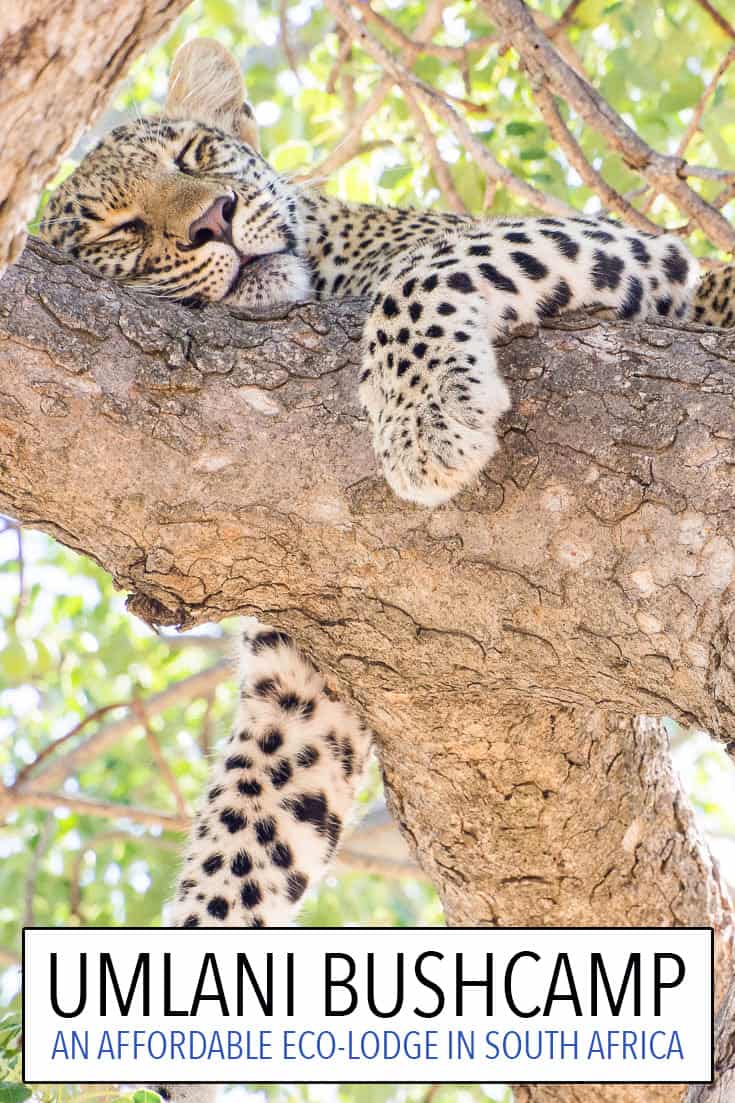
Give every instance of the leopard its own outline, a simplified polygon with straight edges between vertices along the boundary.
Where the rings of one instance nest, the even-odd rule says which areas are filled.
[[[289,926],[309,886],[318,883],[331,862],[352,814],[365,774],[373,738],[366,724],[326,681],[313,662],[283,630],[244,617],[239,637],[240,691],[231,732],[212,767],[204,799],[194,819],[170,909],[170,925],[190,929],[205,927],[255,928]],[[150,1085],[166,1103],[214,1103],[216,1091],[212,1085]]]
[[[359,397],[367,415],[377,459],[392,490],[401,498],[432,509],[448,501],[479,476],[498,447],[497,424],[510,405],[509,392],[497,368],[493,344],[508,328],[543,322],[571,309],[602,306],[623,319],[689,319],[709,325],[734,325],[734,268],[710,272],[699,285],[697,263],[676,235],[635,230],[612,220],[577,216],[477,220],[459,214],[344,202],[313,187],[301,187],[278,174],[260,153],[257,127],[236,59],[213,39],[193,39],[174,57],[164,112],[112,128],[51,196],[39,227],[39,236],[108,277],[153,295],[194,305],[212,303],[264,311],[312,300],[367,296],[372,304],[364,328]]]
[[[154,296],[198,307],[212,304],[266,314],[312,300],[359,297],[369,299],[358,383],[378,462],[393,493],[418,507],[441,508],[478,477],[499,446],[498,427],[511,402],[497,365],[494,346],[504,333],[523,325],[537,326],[576,308],[602,307],[620,319],[733,326],[735,266],[708,273],[700,283],[697,262],[675,234],[645,232],[606,218],[508,215],[487,220],[451,213],[350,203],[281,176],[261,154],[256,122],[236,59],[216,40],[197,38],[183,45],[174,57],[163,114],[127,122],[109,131],[51,195],[39,226],[39,237],[109,279]],[[216,761],[187,846],[170,911],[171,925],[187,928],[233,926],[255,928],[292,923],[305,894],[328,870],[354,807],[373,739],[372,732],[287,633],[278,628],[247,620],[241,634],[240,694],[233,729]],[[169,1103],[213,1103],[213,1086],[176,1084],[152,1086]]]
[[[690,316],[694,322],[719,328],[732,328],[735,324],[735,265],[728,265],[705,274],[697,287]]]

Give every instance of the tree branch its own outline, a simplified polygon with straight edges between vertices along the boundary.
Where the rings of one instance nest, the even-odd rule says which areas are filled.
[[[699,6],[706,12],[726,35],[732,39],[735,39],[735,28],[719,11],[709,0],[696,0]]]
[[[25,240],[25,225],[32,219],[42,187],[54,173],[66,151],[74,145],[84,126],[101,112],[113,90],[134,60],[168,28],[190,0],[121,0],[113,6],[94,0],[69,0],[62,4],[50,4],[43,0],[24,0],[23,4],[4,3],[0,12],[0,139],[0,272],[19,255]],[[34,137],[29,147],[29,133]]]
[[[643,231],[658,234],[663,232],[662,228],[651,222],[608,184],[601,175],[586,158],[581,147],[572,134],[563,119],[552,94],[546,85],[540,83],[534,90],[534,96],[551,135],[564,153],[569,163],[577,172],[586,185],[598,195],[607,210],[620,215],[623,220]]]
[[[337,146],[307,177],[312,180],[328,177],[339,167],[357,155],[362,145],[362,130],[367,123],[381,107],[392,88],[394,82],[388,77],[383,77],[371,95],[352,119],[347,133]],[[430,39],[441,25],[445,2],[429,3],[417,27],[417,36],[422,42]],[[338,31],[342,38],[342,43],[336,64],[351,55],[354,43],[350,33],[340,24]],[[418,42],[406,49],[406,58],[409,65],[413,64],[419,55],[421,47]]]
[[[460,143],[487,176],[503,185],[513,194],[536,209],[552,214],[567,215],[576,213],[569,205],[553,196],[545,194],[518,177],[494,158],[487,148],[472,131],[464,119],[450,104],[443,94],[417,77],[368,32],[364,24],[357,20],[351,12],[349,0],[325,0],[326,5],[346,32],[370,55],[399,86],[409,88],[419,103],[444,121],[454,133]]]
[[[714,93],[721,78],[735,59],[735,47],[732,47],[723,58],[705,88],[677,147],[676,155],[683,159],[690,143],[699,129],[706,107]],[[655,193],[651,193],[642,209],[645,214],[649,211],[655,200]],[[714,206],[719,208],[716,201]]]
[[[21,807],[45,809],[52,811],[63,808],[85,815],[118,821],[127,821],[154,828],[179,833],[187,832],[191,822],[188,816],[165,814],[153,809],[101,800],[97,800],[59,792],[51,792],[35,790],[16,790],[12,788],[0,789],[0,819]]]
[[[438,145],[428,122],[411,89],[406,86],[404,93],[406,103],[424,147],[428,161],[449,210],[461,215],[468,215],[469,213],[454,184],[449,167],[442,158]]]
[[[603,136],[611,149],[620,153],[627,165],[642,175],[660,192],[668,196],[683,214],[687,214],[719,248],[731,251],[735,248],[735,231],[715,207],[708,203],[689,186],[684,178],[687,171],[681,159],[656,152],[616,113],[590,84],[564,60],[534,20],[523,0],[482,0],[484,8],[520,55],[532,81],[538,85],[546,84],[569,104],[585,123]]]
[[[516,401],[503,429],[503,447],[476,487],[433,515],[394,500],[379,476],[354,393],[363,307],[354,301],[299,308],[281,322],[247,322],[214,307],[198,312],[141,298],[91,276],[36,244],[0,283],[0,336],[4,384],[1,402],[0,507],[103,562],[146,617],[192,625],[242,610],[279,618],[338,673],[360,670],[366,685],[385,690],[439,664],[447,689],[461,703],[464,687],[477,683],[509,696],[527,693],[562,703],[672,716],[729,739],[735,711],[735,662],[728,625],[735,608],[731,579],[735,562],[735,490],[731,479],[735,334],[569,318],[535,336],[515,336],[499,352]],[[48,787],[101,747],[99,734],[38,774],[32,785]],[[203,695],[225,671],[198,674]],[[382,627],[376,636],[362,637],[366,617]],[[271,461],[299,452],[299,466]]]
[[[224,661],[186,678],[146,700],[137,700],[131,705],[115,705],[99,710],[54,743],[40,752],[37,758],[20,773],[13,788],[16,793],[22,794],[59,783],[101,753],[139,725],[144,725],[151,717],[183,702],[206,696],[232,672],[231,663]],[[82,727],[106,711],[125,707],[129,714],[103,727],[60,757],[53,757],[50,762],[46,761],[63,744],[80,731]]]

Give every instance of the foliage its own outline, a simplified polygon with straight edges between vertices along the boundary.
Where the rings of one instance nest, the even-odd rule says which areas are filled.
[[[350,135],[357,110],[373,94],[383,72],[365,53],[354,49],[343,63],[338,62],[343,42],[327,9],[315,0],[292,0],[283,7],[288,49],[284,51],[280,0],[194,0],[168,38],[136,64],[114,106],[77,150],[80,155],[105,129],[122,118],[159,110],[165,97],[166,75],[173,53],[184,40],[195,35],[215,36],[238,55],[261,129],[263,149],[276,168],[285,173],[319,175],[320,164]],[[661,152],[674,153],[707,86],[730,45],[727,34],[695,0],[668,0],[654,5],[585,0],[576,9],[565,36],[595,86],[640,136]],[[600,201],[569,165],[550,136],[512,49],[492,41],[451,61],[427,54],[417,58],[414,73],[461,103],[469,96],[476,108],[467,116],[472,128],[496,159],[520,178],[588,213],[600,211]],[[402,90],[393,87],[362,130],[361,152],[330,173],[323,186],[345,198],[398,205],[447,206]],[[731,108],[735,91],[735,64],[722,74],[686,152],[688,162],[735,172],[735,120]],[[491,198],[493,215],[524,208],[503,186],[488,193],[483,172],[446,126],[432,118],[430,122],[457,195],[469,211],[480,215]],[[586,158],[620,194],[640,190],[640,179],[594,130],[563,113]],[[489,37],[492,27],[478,2],[449,3],[434,42],[455,47]],[[424,0],[372,4],[407,36],[414,37],[427,8]],[[681,225],[681,217],[667,198],[656,197],[650,216],[665,226]],[[548,19],[558,18],[566,5],[558,0],[542,0],[534,6]],[[715,179],[694,180],[692,186],[711,201],[723,186]],[[697,229],[688,238],[696,252],[717,257],[716,250]],[[652,196],[641,193],[631,200],[640,210]],[[722,207],[725,216],[735,217],[735,197]],[[52,187],[74,166],[72,160],[64,165]]]
[[[0,536],[0,778],[8,786],[45,746],[73,729],[85,717],[137,697],[146,698],[213,664],[209,639],[181,647],[172,636],[157,636],[127,613],[108,576],[95,565],[38,533],[23,533],[19,558],[17,530],[12,526]],[[21,925],[159,925],[175,874],[180,843],[178,836],[126,820],[124,813],[108,821],[62,806],[51,812],[22,806],[0,828],[0,947],[4,956],[19,952]],[[377,926],[408,926],[441,924],[441,912],[435,893],[425,882],[386,880],[352,873],[330,878],[306,903],[301,922],[312,927],[372,923]],[[145,807],[175,813],[175,802],[141,724],[102,754],[94,756],[63,785],[70,802],[79,794],[125,806]],[[207,774],[207,757],[218,738],[225,738],[233,702],[233,686],[229,680],[217,688],[210,703],[194,699],[153,717],[149,724],[188,807],[195,805]],[[17,970],[0,973],[13,1018],[0,1023],[0,1080],[20,1077],[17,1055]],[[376,799],[380,787],[375,772],[362,797],[366,806]],[[99,725],[120,715],[113,711],[100,714]],[[92,724],[80,731],[79,740],[96,730]],[[209,628],[210,637],[232,625]],[[0,1103],[21,1103],[9,1093]]]
[[[126,112],[156,110],[165,96],[165,73],[174,51],[191,34],[216,36],[239,56],[261,129],[264,150],[276,168],[286,173],[314,172],[350,130],[356,110],[373,91],[383,72],[367,55],[354,49],[346,62],[335,69],[342,43],[329,12],[314,0],[298,0],[284,8],[292,70],[284,53],[280,24],[281,4],[275,0],[195,0],[169,39],[136,66],[116,106]],[[709,81],[730,46],[726,34],[694,0],[666,0],[662,3],[634,5],[585,0],[575,11],[567,37],[597,89],[646,141],[663,152],[674,152]],[[480,105],[467,118],[496,159],[523,179],[585,211],[599,210],[599,200],[567,164],[540,117],[527,82],[520,76],[514,51],[491,43],[452,61],[425,54],[413,65],[416,75],[450,95]],[[403,205],[444,206],[444,200],[402,92],[394,87],[363,130],[363,153],[342,166],[326,182],[327,189],[349,199]],[[723,74],[686,154],[690,162],[735,171],[735,120],[731,108],[735,91],[735,65]],[[454,187],[470,212],[482,214],[486,194],[484,174],[445,126],[432,119],[442,157],[449,164]],[[617,191],[624,193],[636,188],[641,181],[592,129],[570,124],[587,157]],[[458,47],[493,30],[478,2],[449,3],[434,41]],[[409,37],[414,37],[427,8],[423,0],[393,1],[372,6]],[[651,213],[663,225],[682,221],[667,200],[657,198]],[[493,214],[519,209],[519,203],[502,187],[492,199]],[[566,5],[558,0],[542,0],[534,6],[549,18],[558,18]],[[719,183],[703,179],[694,185],[709,200],[717,194]],[[696,232],[691,242],[699,251],[714,252]],[[724,207],[724,214],[735,215],[735,201]],[[646,197],[634,200],[640,208]]]

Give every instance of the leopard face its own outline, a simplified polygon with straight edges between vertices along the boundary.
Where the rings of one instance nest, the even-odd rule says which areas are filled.
[[[242,99],[242,86],[234,60],[215,43],[199,39],[182,50],[174,64],[176,96],[170,92],[165,117],[138,120],[112,130],[50,197],[39,231],[44,240],[97,269],[103,275],[160,297],[195,303],[223,302],[257,308],[291,303],[308,297],[310,278],[303,252],[303,234],[295,194],[259,154],[252,113]],[[233,90],[220,79],[224,56],[229,66],[224,76],[239,86],[233,97]]]

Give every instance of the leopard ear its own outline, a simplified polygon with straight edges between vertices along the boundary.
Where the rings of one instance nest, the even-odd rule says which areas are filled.
[[[168,118],[194,120],[220,128],[257,149],[259,145],[257,126],[252,109],[246,100],[243,81],[237,61],[227,49],[213,39],[199,38],[186,43],[177,52],[172,63],[165,112]]]

